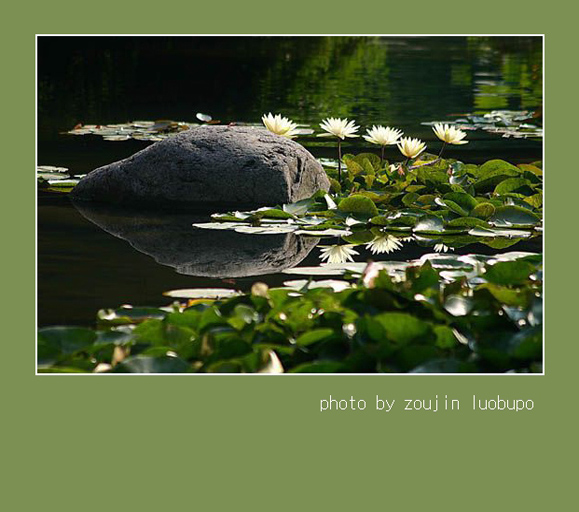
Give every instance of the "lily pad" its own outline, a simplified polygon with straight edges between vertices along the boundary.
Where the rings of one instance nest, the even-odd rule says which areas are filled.
[[[324,340],[334,335],[334,331],[329,328],[322,328],[309,331],[303,334],[296,339],[296,345],[301,346],[307,346]]]
[[[496,263],[490,267],[484,275],[485,278],[488,282],[501,285],[519,285],[523,284],[528,280],[530,275],[534,272],[535,266],[528,262],[520,260],[513,261],[504,261]]]
[[[386,337],[395,343],[406,344],[424,338],[431,330],[429,324],[411,315],[404,313],[383,313],[376,316],[375,319],[381,326]]]
[[[517,206],[503,206],[496,209],[495,213],[489,220],[499,227],[522,226],[520,227],[534,226],[540,223],[540,218],[528,209]]]
[[[430,215],[420,218],[415,226],[413,231],[420,233],[440,233],[444,231],[444,223],[442,219],[437,216]]]
[[[488,202],[482,202],[477,204],[471,212],[472,216],[480,219],[485,220],[491,217],[495,213],[496,209],[494,205]]]
[[[298,228],[294,225],[282,224],[284,225],[277,225],[247,226],[238,226],[234,228],[234,232],[249,234],[261,234],[259,235],[268,234],[272,235],[290,233],[296,231]]]
[[[488,229],[483,227],[477,227],[469,230],[469,235],[480,237],[497,237],[516,238],[520,238],[529,237],[533,234],[531,232],[515,229],[498,229],[492,228]]]
[[[240,295],[240,292],[232,289],[216,288],[197,288],[193,289],[177,289],[164,292],[163,295],[174,298],[189,299],[200,299],[204,298],[209,299],[222,299]]]
[[[494,195],[500,195],[512,193],[518,193],[526,195],[531,195],[535,192],[530,181],[526,179],[522,178],[508,178],[497,185],[494,191]]]
[[[354,194],[340,201],[338,208],[340,211],[354,215],[360,215],[368,217],[373,217],[378,215],[378,211],[376,206],[373,201],[364,195]]]
[[[302,290],[306,285],[308,289],[321,288],[329,288],[335,291],[335,292],[339,292],[351,287],[351,284],[346,281],[332,280],[308,281],[309,280],[293,280],[284,282],[284,286],[297,290]]]

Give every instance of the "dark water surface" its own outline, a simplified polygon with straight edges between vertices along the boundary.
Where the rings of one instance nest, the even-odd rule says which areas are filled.
[[[355,38],[349,37],[259,38],[163,38],[82,38],[40,37],[38,47],[38,164],[65,166],[77,175],[128,156],[149,145],[140,141],[110,142],[94,136],[70,136],[61,134],[78,124],[106,124],[140,120],[170,119],[194,122],[196,112],[203,112],[223,121],[258,122],[263,112],[280,112],[315,129],[324,116],[352,117],[364,128],[373,124],[393,125],[428,142],[433,152],[440,148],[429,127],[419,125],[423,121],[453,119],[448,115],[497,109],[536,110],[542,105],[542,54],[540,38]],[[207,219],[201,214],[147,217],[135,212],[79,212],[66,197],[38,196],[38,325],[65,324],[93,324],[97,309],[125,304],[157,305],[171,302],[161,292],[176,288],[209,287],[236,287],[247,290],[256,279],[276,286],[293,277],[278,273],[284,258],[293,258],[290,264],[318,265],[320,249],[300,246],[297,241],[276,235],[253,236],[237,234],[227,240],[185,226]],[[542,145],[536,141],[504,138],[487,132],[468,132],[471,143],[452,150],[451,156],[474,163],[501,157],[515,163],[541,159]],[[335,157],[335,149],[329,141],[308,137],[299,140],[317,157]],[[375,259],[402,260],[417,257],[432,250],[409,242],[399,251]],[[233,267],[250,273],[252,259],[267,262],[273,270],[261,266],[258,276],[240,277]],[[456,252],[493,252],[488,248],[477,244]],[[541,250],[538,241],[508,250]],[[359,139],[347,151],[368,150]],[[228,254],[234,254],[233,264],[226,266]],[[361,261],[369,255],[359,247]],[[385,156],[397,157],[395,149]]]

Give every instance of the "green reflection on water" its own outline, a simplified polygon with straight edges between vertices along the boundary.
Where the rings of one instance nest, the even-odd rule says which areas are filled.
[[[110,123],[141,119],[159,119],[194,120],[195,112],[205,112],[224,121],[258,121],[263,113],[280,111],[299,122],[317,125],[326,116],[354,117],[362,124],[387,123],[404,127],[451,114],[501,108],[534,109],[542,105],[542,40],[537,37],[388,37],[220,37],[150,38],[40,37],[39,42],[39,126],[41,138],[49,138],[80,123]]]

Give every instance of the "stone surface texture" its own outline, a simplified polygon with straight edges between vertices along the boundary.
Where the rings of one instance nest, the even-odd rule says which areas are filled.
[[[71,193],[74,200],[95,201],[118,205],[171,206],[198,208],[214,206],[270,206],[293,202],[309,197],[320,189],[329,190],[329,181],[321,165],[305,148],[296,142],[256,127],[234,126],[200,126],[170,137],[154,144],[128,158],[96,169],[83,178]]]

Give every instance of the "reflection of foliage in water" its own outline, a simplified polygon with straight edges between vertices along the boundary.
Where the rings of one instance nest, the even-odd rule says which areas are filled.
[[[474,87],[475,101],[474,105],[476,109],[485,110],[513,108],[536,108],[542,106],[542,42],[540,38],[517,38],[513,40],[514,44],[506,45],[503,38],[479,37],[468,37],[469,48],[476,54],[476,62],[482,65],[493,61],[497,63],[495,72],[486,74],[475,79]]]
[[[539,107],[542,102],[541,39],[536,37],[492,38],[471,37],[407,38],[352,37],[182,38],[56,38],[39,39],[39,128],[44,137],[69,129],[79,123],[114,123],[137,119],[190,119],[196,111],[206,112],[224,121],[258,122],[264,112],[281,111],[300,122],[312,124],[327,116],[355,117],[363,124],[386,123],[405,125],[451,113],[497,108],[526,109]]]
[[[458,38],[425,38],[330,37],[317,39],[316,43],[300,49],[289,39],[275,64],[269,69],[263,81],[261,107],[263,111],[276,107],[304,120],[327,115],[356,117],[360,122],[389,122],[405,124],[436,112],[445,113],[502,108],[539,108],[542,103],[542,50],[540,38],[498,38],[480,37]]]
[[[316,44],[304,50],[295,47],[293,40],[286,40],[285,48],[281,48],[286,57],[279,60],[269,70],[263,82],[264,91],[274,92],[281,101],[281,105],[277,104],[276,108],[297,109],[296,116],[306,119],[331,113],[332,116],[345,117],[356,115],[359,103],[373,103],[378,93],[382,93],[380,100],[388,100],[388,82],[387,45],[377,37],[325,37],[317,40]],[[262,99],[262,111],[272,107],[266,104],[274,99],[265,95]],[[296,59],[295,64],[287,66],[290,59]],[[292,72],[288,75],[288,67]]]

